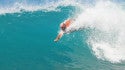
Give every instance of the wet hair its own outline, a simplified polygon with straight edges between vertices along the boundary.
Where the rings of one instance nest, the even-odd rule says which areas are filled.
[[[66,25],[63,23],[61,27],[61,28],[64,32],[66,28]]]

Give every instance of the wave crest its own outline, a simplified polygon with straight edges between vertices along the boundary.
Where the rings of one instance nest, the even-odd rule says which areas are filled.
[[[72,1],[64,0],[64,1],[50,2],[43,4],[45,5],[41,4],[35,5],[37,4],[33,5],[35,4],[30,4],[24,3],[16,2],[10,7],[11,6],[7,7],[9,6],[5,7],[1,6],[0,9],[0,14],[13,13],[19,13],[23,11],[21,10],[26,11],[31,11],[31,12],[35,11],[39,11],[40,10],[48,12],[51,11],[59,11],[61,10],[57,7],[63,6],[62,7],[68,6],[72,6],[77,7],[81,5],[74,0]]]

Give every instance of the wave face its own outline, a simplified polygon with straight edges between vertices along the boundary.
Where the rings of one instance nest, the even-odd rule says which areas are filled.
[[[124,70],[125,68],[125,50],[125,46],[124,48],[125,42],[124,36],[125,34],[125,22],[124,17],[125,19],[124,1],[116,0],[109,1],[109,0],[104,1],[102,0],[101,1],[97,0],[72,0],[72,3],[70,0],[66,0],[62,1],[56,0],[50,1],[52,0],[12,0],[4,1],[6,0],[1,0],[0,3],[0,58],[0,70],[15,70],[13,69],[20,70]],[[75,31],[64,35],[62,39],[58,42],[57,43],[53,42],[53,41],[56,36],[58,32],[60,23],[70,17],[74,17],[76,18],[74,23],[67,29],[70,31],[75,30]]]

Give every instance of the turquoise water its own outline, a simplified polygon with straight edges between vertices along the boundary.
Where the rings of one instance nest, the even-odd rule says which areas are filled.
[[[56,43],[53,41],[58,33],[60,23],[64,21],[66,19],[74,14],[74,12],[73,12],[75,8],[71,6],[67,6],[65,7],[59,7],[60,11],[52,11],[46,12],[41,10],[37,11],[29,12],[23,11],[20,13],[8,13],[4,15],[0,15],[0,70],[124,70],[125,68],[125,64],[123,63],[111,63],[111,62],[99,59],[97,59],[95,55],[93,53],[91,46],[87,44],[86,40],[88,39],[89,31],[92,31],[88,28],[89,29],[83,29],[73,32],[69,34],[65,34],[62,39],[58,42]]]

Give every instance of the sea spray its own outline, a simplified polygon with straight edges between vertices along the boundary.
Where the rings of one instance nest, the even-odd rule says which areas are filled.
[[[21,13],[23,11],[27,12],[42,11],[48,12],[55,11],[60,11],[59,7],[64,7],[69,6],[78,7],[76,8],[81,7],[82,7],[80,3],[78,1],[72,0],[73,1],[66,0],[62,0],[64,1],[43,1],[38,3],[40,4],[35,4],[37,3],[33,2],[34,4],[33,5],[31,1],[30,4],[28,1],[24,1],[20,2],[20,0],[18,3],[18,1],[11,4],[10,5],[8,4],[4,6],[1,6],[0,4],[0,16],[2,14],[11,13],[9,14],[14,13]]]
[[[105,1],[99,1],[101,2],[97,2],[94,7],[91,7],[84,9],[83,13],[79,15],[76,19],[76,20],[69,29],[69,30],[73,29],[74,30],[79,30],[81,28],[88,28],[93,30],[89,33],[89,36],[87,42],[91,47],[90,47],[92,50],[94,55],[96,55],[96,57],[100,59],[109,61],[113,63],[120,62],[125,60],[125,37],[124,39],[125,33],[125,19],[124,21],[125,15],[125,11],[122,7],[121,5],[113,3],[114,2],[107,1],[103,2]]]

